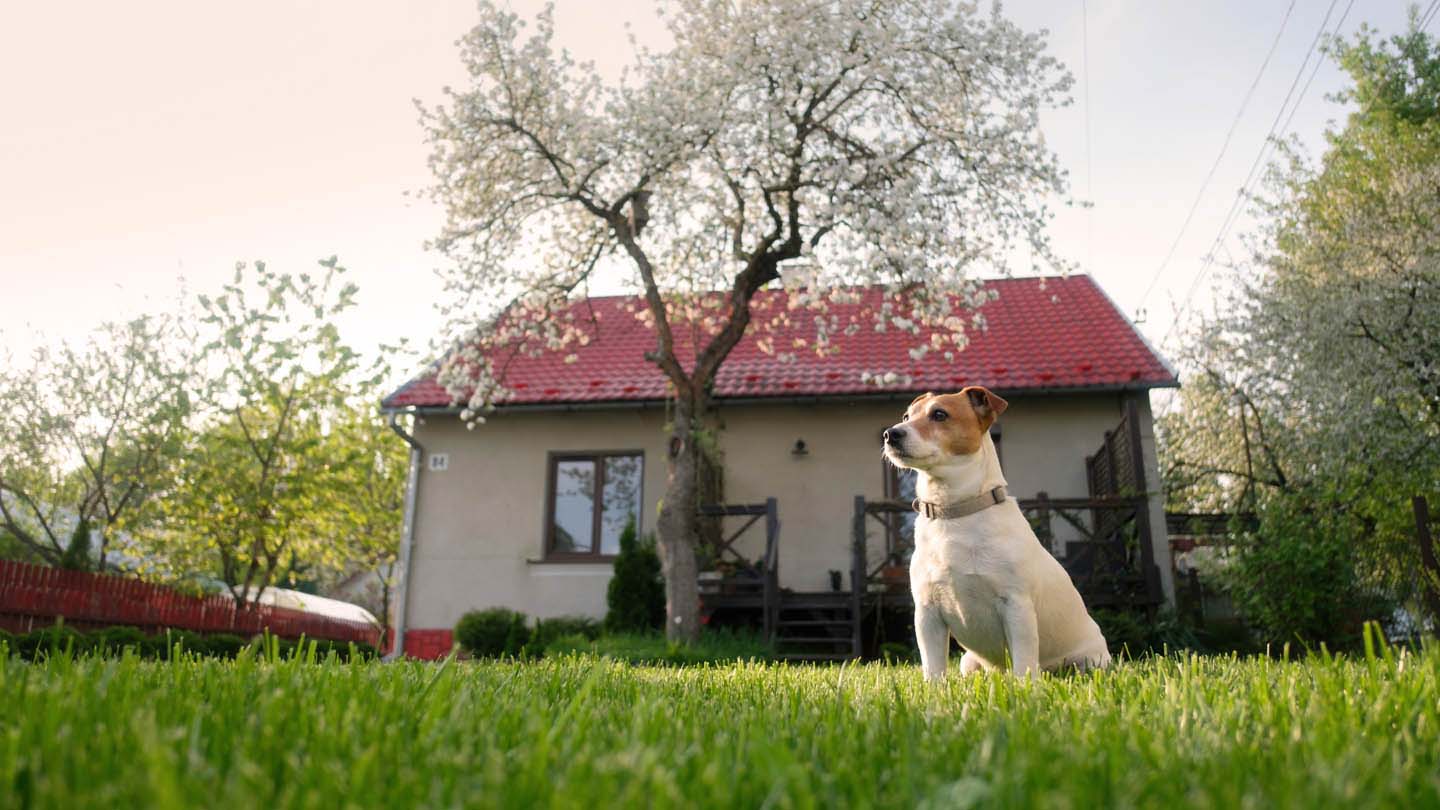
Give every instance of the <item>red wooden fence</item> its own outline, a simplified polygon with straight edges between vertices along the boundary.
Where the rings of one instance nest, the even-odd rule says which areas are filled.
[[[134,626],[150,633],[172,628],[204,633],[231,633],[248,637],[268,629],[271,634],[285,638],[308,638],[363,642],[378,646],[380,629],[372,624],[321,616],[287,608],[263,605],[241,610],[230,595],[192,596],[138,579],[65,570],[0,560],[0,627],[13,632],[24,632],[52,625],[61,616],[67,625],[83,630],[112,625]]]

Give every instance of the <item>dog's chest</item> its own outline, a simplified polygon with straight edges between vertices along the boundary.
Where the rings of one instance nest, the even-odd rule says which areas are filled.
[[[918,606],[938,609],[956,637],[966,648],[986,651],[998,644],[1003,645],[1003,630],[998,608],[1002,596],[1015,591],[1019,580],[1016,564],[1003,543],[997,543],[983,532],[975,533],[954,530],[954,525],[946,521],[916,521],[916,549],[911,566],[912,592]]]

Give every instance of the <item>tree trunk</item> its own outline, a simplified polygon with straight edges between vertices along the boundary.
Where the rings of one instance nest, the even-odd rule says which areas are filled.
[[[666,607],[666,637],[672,641],[693,642],[699,638],[699,600],[696,553],[696,512],[698,451],[693,437],[697,408],[695,403],[679,399],[677,403],[672,434],[668,484],[658,517],[658,549],[665,585]]]

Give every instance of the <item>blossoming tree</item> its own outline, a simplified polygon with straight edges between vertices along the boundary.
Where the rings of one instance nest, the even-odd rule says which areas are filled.
[[[1160,421],[1166,481],[1172,503],[1186,509],[1256,511],[1260,520],[1255,542],[1237,543],[1240,586],[1231,592],[1249,620],[1284,639],[1325,640],[1370,592],[1402,601],[1417,597],[1432,620],[1440,621],[1440,576],[1416,543],[1411,497],[1440,487],[1440,252],[1435,237],[1440,219],[1440,45],[1426,33],[1413,9],[1409,29],[1386,40],[1363,25],[1353,38],[1331,40],[1326,48],[1351,80],[1337,98],[1354,106],[1346,120],[1326,133],[1327,148],[1317,162],[1308,161],[1295,145],[1282,144],[1268,193],[1258,200],[1265,227],[1254,236],[1254,257],[1237,271],[1232,291],[1187,339],[1182,357],[1195,371],[1187,381],[1181,410]]]
[[[640,294],[634,313],[655,332],[648,358],[667,379],[674,399],[669,480],[658,521],[671,638],[688,639],[698,634],[695,548],[697,447],[717,369],[748,332],[769,352],[831,351],[829,336],[846,329],[885,328],[915,342],[915,354],[963,348],[968,309],[985,295],[971,268],[1005,272],[1016,258],[1056,265],[1045,231],[1051,198],[1065,192],[1065,179],[1037,126],[1040,109],[1068,102],[1069,75],[1045,53],[1042,35],[1023,32],[994,11],[948,0],[751,0],[729,3],[676,0],[663,8],[674,45],[661,52],[637,47],[634,64],[613,84],[556,47],[549,9],[533,25],[485,1],[479,23],[460,43],[470,83],[421,115],[432,151],[433,195],[449,213],[435,247],[450,259],[451,314],[471,324],[442,367],[441,378],[475,421],[505,395],[505,358],[519,352],[562,351],[587,338],[569,301],[601,278],[617,279]],[[840,322],[825,305],[853,297],[856,285],[883,285],[889,293],[867,322]],[[775,344],[765,332],[781,322],[814,324],[814,339],[801,346]],[[759,312],[751,304],[756,292],[774,283],[791,289],[788,310]]]

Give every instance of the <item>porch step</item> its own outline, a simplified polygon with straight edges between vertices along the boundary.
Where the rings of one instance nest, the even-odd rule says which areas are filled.
[[[857,618],[854,614],[851,594],[847,592],[787,592],[780,595],[775,624],[775,641],[781,659],[794,662],[829,662],[850,660],[854,657],[852,647]]]

